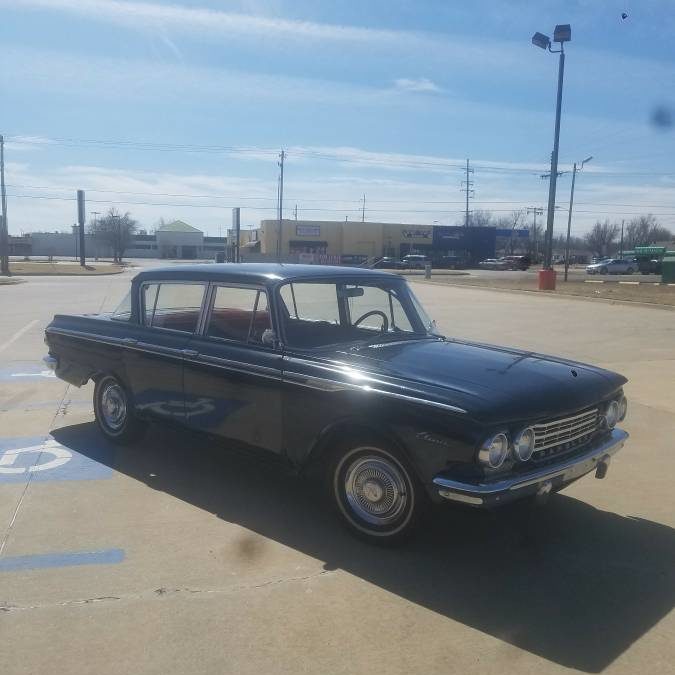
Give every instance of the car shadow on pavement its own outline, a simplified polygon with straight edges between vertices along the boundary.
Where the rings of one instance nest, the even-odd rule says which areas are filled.
[[[362,543],[345,532],[307,483],[277,468],[225,450],[221,444],[178,430],[152,426],[144,442],[112,452],[114,469],[188,503],[324,562],[326,570],[342,569],[403,598],[563,666],[589,672],[600,672],[672,610],[675,603],[675,529],[643,519],[604,512],[563,494],[554,495],[545,507],[530,514],[519,507],[492,513],[451,506],[437,509],[421,534],[402,549],[385,549]],[[56,429],[52,434],[60,443],[84,455],[99,458],[102,439],[93,422]]]

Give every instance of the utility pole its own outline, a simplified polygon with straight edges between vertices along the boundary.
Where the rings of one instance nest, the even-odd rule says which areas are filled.
[[[89,214],[93,216],[94,232],[96,232],[97,220],[97,216],[100,215],[100,212],[93,211]],[[95,261],[98,261],[98,244],[96,236],[94,239],[94,255]]]
[[[8,234],[7,211],[4,166],[4,137],[0,134],[0,182],[1,204],[1,216],[2,220],[0,228],[0,273],[7,276],[10,276],[9,263],[9,245]]]
[[[527,214],[532,213],[533,217],[533,223],[532,228],[534,240],[534,246],[535,258],[538,259],[538,240],[536,220],[537,215],[543,215],[543,208],[539,207],[528,207],[526,210]]]
[[[80,266],[84,267],[86,266],[85,243],[85,194],[83,190],[78,190],[77,193],[78,218],[79,232],[79,256]]]
[[[475,184],[469,178],[470,174],[474,173],[474,169],[471,169],[469,159],[466,159],[466,167],[465,171],[466,175],[466,180],[461,182],[461,185],[465,185],[467,187],[461,187],[460,190],[466,193],[465,218],[465,227],[469,227],[469,198],[474,195],[474,191],[471,187]]]
[[[296,202],[294,209],[294,218],[296,222],[298,218],[298,209],[297,204]]]
[[[277,255],[277,262],[280,262],[281,256],[282,223],[283,215],[283,192],[284,170],[285,151],[282,149],[279,156],[280,160],[278,164],[280,168],[279,178],[278,201],[278,218]]]
[[[565,253],[565,262],[564,281],[568,281],[569,255],[569,250],[571,230],[571,221],[574,198],[575,180],[577,172],[583,169],[584,165],[594,157],[590,156],[583,160],[578,170],[576,161],[573,166],[573,173],[572,177],[570,198],[568,216],[568,222]]]
[[[573,205],[575,181],[577,170],[577,163],[575,162],[573,166],[573,172],[571,186],[570,200],[568,214],[568,221],[566,241],[565,254],[564,282],[568,282],[569,256],[569,249],[571,230],[571,222]]]
[[[624,229],[625,219],[622,219],[621,228],[620,250],[620,258],[624,259],[623,258],[624,236]]]
[[[365,222],[365,210],[366,200],[366,196],[367,195],[363,194],[362,203],[362,222]]]
[[[234,234],[235,239],[234,243],[233,252],[234,262],[239,264],[240,260],[240,207],[236,207],[232,209],[232,214]]]

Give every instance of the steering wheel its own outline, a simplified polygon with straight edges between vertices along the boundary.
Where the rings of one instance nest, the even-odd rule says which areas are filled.
[[[364,320],[368,317],[376,315],[382,317],[382,332],[387,332],[389,328],[389,322],[388,318],[385,313],[379,310],[372,310],[365,313],[352,323],[355,328]]]

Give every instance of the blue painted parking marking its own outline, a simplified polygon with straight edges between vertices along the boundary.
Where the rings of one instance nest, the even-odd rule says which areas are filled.
[[[20,483],[28,480],[37,481],[89,480],[106,479],[112,477],[112,461],[114,457],[114,449],[103,440],[92,440],[84,454],[59,442],[51,436],[0,438],[0,483]]]
[[[0,558],[0,572],[22,571],[40,569],[60,567],[88,565],[114,564],[121,563],[125,558],[125,550],[117,548],[94,551],[37,554],[11,557]]]

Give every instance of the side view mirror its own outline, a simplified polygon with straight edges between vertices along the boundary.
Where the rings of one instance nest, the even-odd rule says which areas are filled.
[[[279,345],[279,340],[277,336],[275,331],[271,329],[267,329],[262,332],[261,340],[263,345],[276,349]]]

